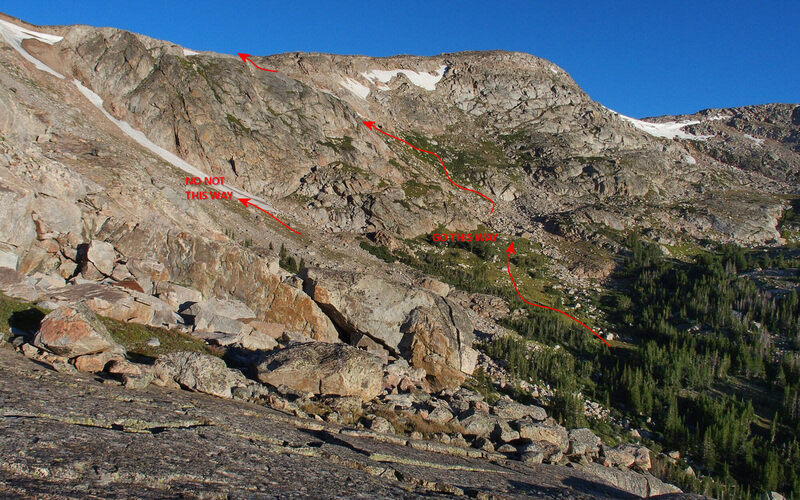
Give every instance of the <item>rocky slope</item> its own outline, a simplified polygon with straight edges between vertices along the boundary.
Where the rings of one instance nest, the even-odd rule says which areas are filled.
[[[609,482],[629,493],[643,496],[671,490],[646,472],[644,453],[593,444],[578,454],[572,448],[579,437],[545,416],[502,416],[476,394],[457,392],[480,360],[472,345],[475,336],[504,330],[495,322],[511,312],[505,300],[462,292],[406,266],[379,261],[360,247],[365,235],[384,246],[411,252],[405,241],[444,226],[451,230],[485,228],[541,247],[555,273],[569,270],[569,284],[585,288],[614,269],[608,232],[637,228],[668,247],[711,240],[768,246],[782,241],[776,225],[798,183],[798,106],[768,105],[641,121],[625,118],[592,101],[560,67],[526,54],[495,52],[376,58],[319,54],[286,54],[254,59],[279,73],[259,72],[236,56],[192,52],[173,44],[114,29],[82,26],[36,27],[0,14],[0,204],[0,291],[53,312],[41,327],[11,332],[16,349],[61,370],[99,373],[99,379],[150,392],[149,383],[242,399],[306,417],[315,414],[360,435],[366,426],[396,445],[449,450],[512,471],[506,494],[552,496],[623,495],[585,482]],[[299,441],[288,454],[301,470],[315,470],[319,457],[309,450],[335,447],[323,457],[337,474],[380,471],[366,482],[376,495],[410,496],[430,490],[434,458],[396,458],[412,451],[364,451],[344,438],[326,436],[318,446]],[[212,345],[224,359],[192,356],[178,347],[145,364],[104,333],[92,316],[155,327]],[[71,428],[64,415],[73,414],[67,380],[2,353],[6,368],[54,384],[42,398],[63,399],[62,414],[38,420],[39,410],[5,395],[3,423],[20,438],[47,420],[54,441]],[[92,493],[152,482],[192,491],[207,471],[168,472],[170,464],[143,473],[120,451],[120,481]],[[210,191],[207,186],[186,186],[192,171],[225,178],[225,188],[248,193],[300,233],[295,234],[262,213],[230,200],[192,200],[186,191]],[[8,491],[40,491],[60,482],[79,495],[68,467],[37,484],[33,478],[45,459],[19,456],[2,470]],[[437,160],[363,126],[364,120],[442,157],[456,182],[491,196],[497,207],[449,183]],[[493,468],[467,479],[455,471],[441,491],[489,492]],[[235,441],[251,453],[285,453],[292,426],[271,431],[266,452],[258,439]],[[389,484],[371,456],[390,455],[416,472],[393,469]],[[126,396],[81,377],[105,398],[129,398],[145,412],[150,396]],[[411,440],[409,421],[441,426],[421,444]],[[110,417],[104,425],[81,427],[87,441],[117,430]],[[239,471],[216,483],[245,488],[253,471]],[[343,397],[369,418],[346,422]],[[189,397],[177,392],[159,392],[165,407]],[[212,439],[224,447],[237,432],[227,427]],[[226,416],[239,407],[203,399]],[[160,457],[165,441],[155,440],[145,453]],[[170,424],[143,429],[154,437]],[[448,472],[479,467],[456,462]],[[191,440],[207,434],[191,426]],[[328,425],[304,422],[320,433]]]

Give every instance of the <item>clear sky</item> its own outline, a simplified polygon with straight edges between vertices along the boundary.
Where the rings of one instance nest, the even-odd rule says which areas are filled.
[[[592,98],[621,113],[636,117],[695,112],[703,108],[736,106],[772,102],[800,102],[800,1],[749,1],[729,0],[657,1],[537,1],[413,1],[251,1],[229,2],[212,1],[96,0],[2,0],[0,11],[35,24],[81,24],[116,27],[171,41],[196,50],[263,55],[295,51],[307,51],[378,56],[401,54],[433,55],[451,51],[501,49],[528,52],[561,65]]]

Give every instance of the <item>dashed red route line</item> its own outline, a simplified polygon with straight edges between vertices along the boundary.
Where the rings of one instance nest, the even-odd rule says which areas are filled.
[[[581,325],[592,333],[610,348],[610,344],[591,328],[573,316],[559,309],[538,304],[527,301],[522,295],[518,289],[517,285],[510,270],[510,254],[515,253],[513,241],[506,250],[507,254],[507,269],[515,290],[522,301],[532,306],[554,311],[555,311],[564,315]]]
[[[444,170],[446,176],[450,183],[463,190],[471,192],[480,196],[491,202],[492,206],[489,216],[493,213],[495,206],[495,202],[487,196],[475,190],[461,186],[453,181],[441,157],[436,153],[419,148],[410,143],[409,142],[390,134],[382,130],[376,126],[374,121],[362,121],[370,130],[375,130],[387,136],[404,143],[414,149],[418,151],[433,155],[439,160]]]

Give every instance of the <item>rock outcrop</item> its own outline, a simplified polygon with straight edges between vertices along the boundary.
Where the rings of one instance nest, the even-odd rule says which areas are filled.
[[[330,394],[344,396],[357,396],[369,401],[381,392],[382,371],[379,359],[365,351],[342,344],[312,343],[295,345],[267,354],[256,368],[256,376],[259,381],[275,386],[285,385],[294,390],[315,394]]]
[[[153,382],[157,384],[178,387],[219,397],[232,398],[232,388],[246,385],[245,377],[239,372],[228,368],[222,359],[206,354],[187,352],[174,352],[159,357],[152,368]]]
[[[82,303],[77,305],[58,308],[45,316],[33,342],[35,346],[45,349],[57,355],[72,359],[80,356],[91,355],[106,352],[113,352],[119,355],[124,355],[124,349],[112,339],[107,329],[92,311]]]
[[[410,288],[373,276],[341,271],[332,272],[320,269],[305,269],[304,274],[304,289],[332,319],[354,344],[359,344],[365,336],[373,342],[368,346],[378,350],[383,349],[393,356],[403,356],[416,368],[424,369],[431,384],[436,388],[457,387],[474,369],[478,353],[472,349],[473,326],[463,309],[453,302],[427,290]]]

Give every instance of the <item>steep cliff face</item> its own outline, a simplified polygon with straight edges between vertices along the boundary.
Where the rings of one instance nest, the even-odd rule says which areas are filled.
[[[388,58],[293,53],[253,59],[278,73],[261,72],[234,56],[186,51],[176,45],[117,30],[76,26],[51,29],[65,38],[53,46],[29,40],[30,50],[70,78],[75,78],[101,96],[110,114],[145,132],[150,140],[209,173],[225,176],[237,185],[295,213],[306,225],[338,231],[362,233],[385,229],[406,236],[424,233],[441,224],[473,225],[480,221],[504,232],[534,231],[540,226],[531,219],[548,219],[557,213],[599,210],[629,226],[649,226],[669,237],[685,232],[689,237],[764,243],[780,238],[774,228],[782,202],[770,195],[794,189],[798,160],[795,106],[777,105],[659,119],[661,127],[623,117],[592,101],[561,68],[529,54],[498,52],[444,54],[432,57],[399,56]],[[437,161],[365,128],[362,120],[374,120],[383,129],[442,156],[457,182],[484,191],[498,203],[497,213],[488,218],[489,205],[450,185]],[[757,200],[743,200],[743,209],[719,213],[711,199],[746,186],[748,191],[765,195]],[[732,217],[732,225],[750,225],[750,207],[769,215],[755,221],[759,230],[743,232],[712,221]],[[682,201],[709,207],[702,218],[676,207]]]

